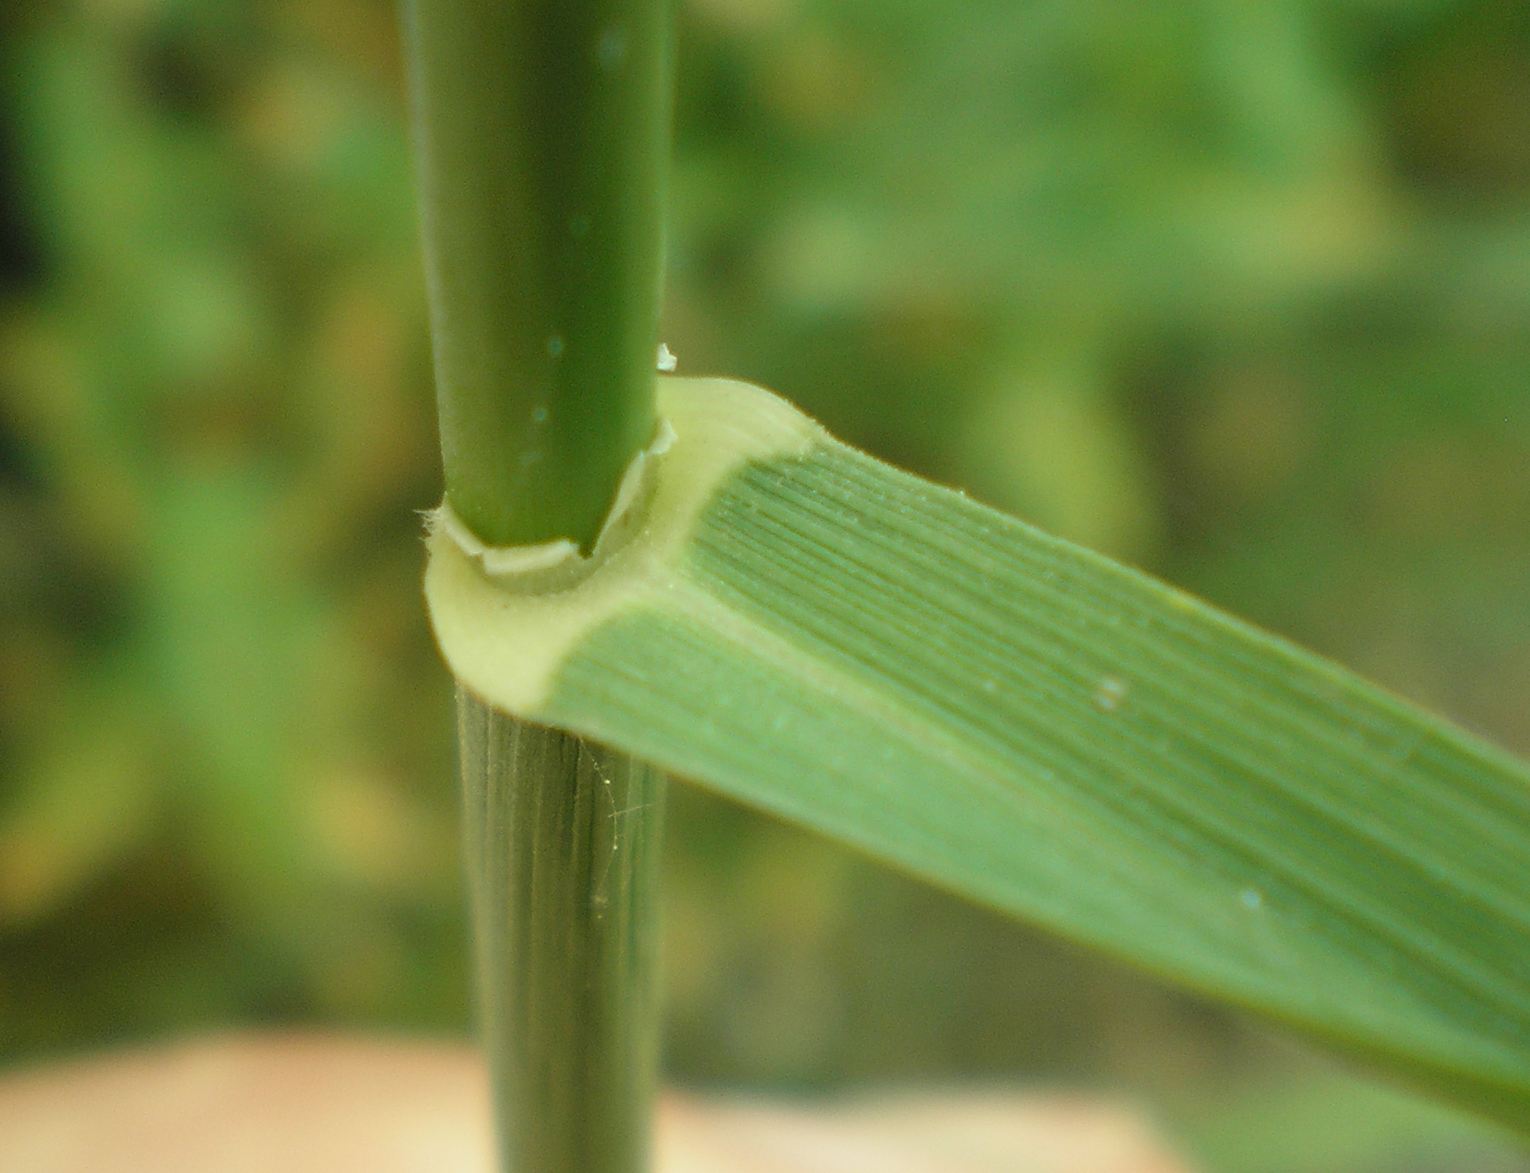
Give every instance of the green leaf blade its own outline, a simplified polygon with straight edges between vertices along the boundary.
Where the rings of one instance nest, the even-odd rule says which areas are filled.
[[[1522,765],[1335,667],[1150,579],[820,437],[801,452],[749,459],[711,489],[684,541],[646,571],[645,585],[570,644],[534,717],[593,736],[733,797],[846,842],[941,885],[1132,961],[1179,982],[1292,1025],[1448,1099],[1523,1129],[1530,1115],[1530,782]]]

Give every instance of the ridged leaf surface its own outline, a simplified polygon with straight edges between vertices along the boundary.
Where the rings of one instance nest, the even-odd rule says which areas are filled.
[[[1135,962],[1163,976],[1285,1022],[1458,1103],[1525,1130],[1530,1116],[1530,780],[1523,765],[1340,669],[1158,582],[867,457],[812,429],[773,455],[759,442],[703,486],[682,534],[644,550],[645,535],[575,588],[556,593],[558,606],[579,609],[585,596],[606,598],[550,660],[542,687],[505,694],[521,715],[591,736],[691,780],[865,850],[942,886]],[[749,405],[758,402],[767,433],[782,409],[763,392],[710,381],[673,381],[660,402],[678,432],[673,463],[749,436]],[[464,647],[522,604],[514,588],[470,598],[435,580],[430,587],[438,629],[453,665],[473,659]],[[493,703],[497,686],[479,662],[463,680]],[[507,679],[521,672],[513,637],[497,652]],[[653,504],[671,509],[662,484]]]

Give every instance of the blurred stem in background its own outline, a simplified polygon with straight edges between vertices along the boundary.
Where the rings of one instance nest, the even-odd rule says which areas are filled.
[[[526,544],[568,538],[590,549],[630,461],[651,436],[664,177],[668,160],[671,29],[666,0],[405,0],[405,15],[447,499],[465,524],[489,545]],[[661,823],[662,779],[626,758],[554,731],[516,723],[460,693],[459,742],[485,1042],[489,1051],[503,1164],[517,1173],[630,1173],[646,1166],[657,1044],[655,864]]]

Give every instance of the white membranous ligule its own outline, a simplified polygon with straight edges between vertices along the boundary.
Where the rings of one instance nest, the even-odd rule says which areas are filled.
[[[447,501],[426,515],[431,531],[442,530],[469,556],[479,559],[487,573],[496,576],[512,576],[554,570],[568,564],[596,559],[627,520],[627,516],[651,486],[649,472],[652,462],[670,449],[676,435],[669,421],[660,417],[652,443],[634,458],[620,481],[609,512],[588,558],[582,558],[576,542],[565,538],[537,544],[497,547],[487,545],[466,525]],[[674,373],[678,360],[665,343],[659,343],[656,356],[656,370],[662,374]],[[538,407],[533,417],[536,422],[544,422],[548,409]],[[564,343],[559,336],[548,339],[550,351],[555,343],[560,354]]]
[[[654,461],[668,451],[676,435],[666,419],[657,424],[655,440],[632,460],[620,482],[610,510],[589,556],[582,556],[576,543],[566,538],[543,543],[513,546],[488,546],[470,530],[446,501],[428,515],[430,530],[443,532],[467,555],[479,562],[485,573],[493,577],[513,579],[527,575],[565,570],[578,578],[578,572],[595,563],[629,526],[630,517],[652,485],[651,469]]]
[[[659,430],[654,442],[628,468],[600,536],[588,558],[568,539],[522,547],[490,547],[478,540],[445,505],[430,515],[425,593],[434,631],[445,658],[457,680],[488,704],[516,716],[534,719],[549,693],[558,668],[584,636],[619,613],[641,606],[670,580],[696,522],[719,487],[749,462],[801,455],[827,437],[818,424],[769,391],[736,380],[662,377],[658,379]]]

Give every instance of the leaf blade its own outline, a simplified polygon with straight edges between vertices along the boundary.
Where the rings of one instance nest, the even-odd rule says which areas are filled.
[[[850,843],[935,882],[1320,1037],[1464,1105],[1523,1128],[1530,1115],[1530,896],[1530,787],[1523,766],[1328,663],[1223,615],[1184,594],[820,437],[803,451],[749,459],[713,488],[686,536],[630,596],[569,648],[536,717],[606,741],[722,792]]]

